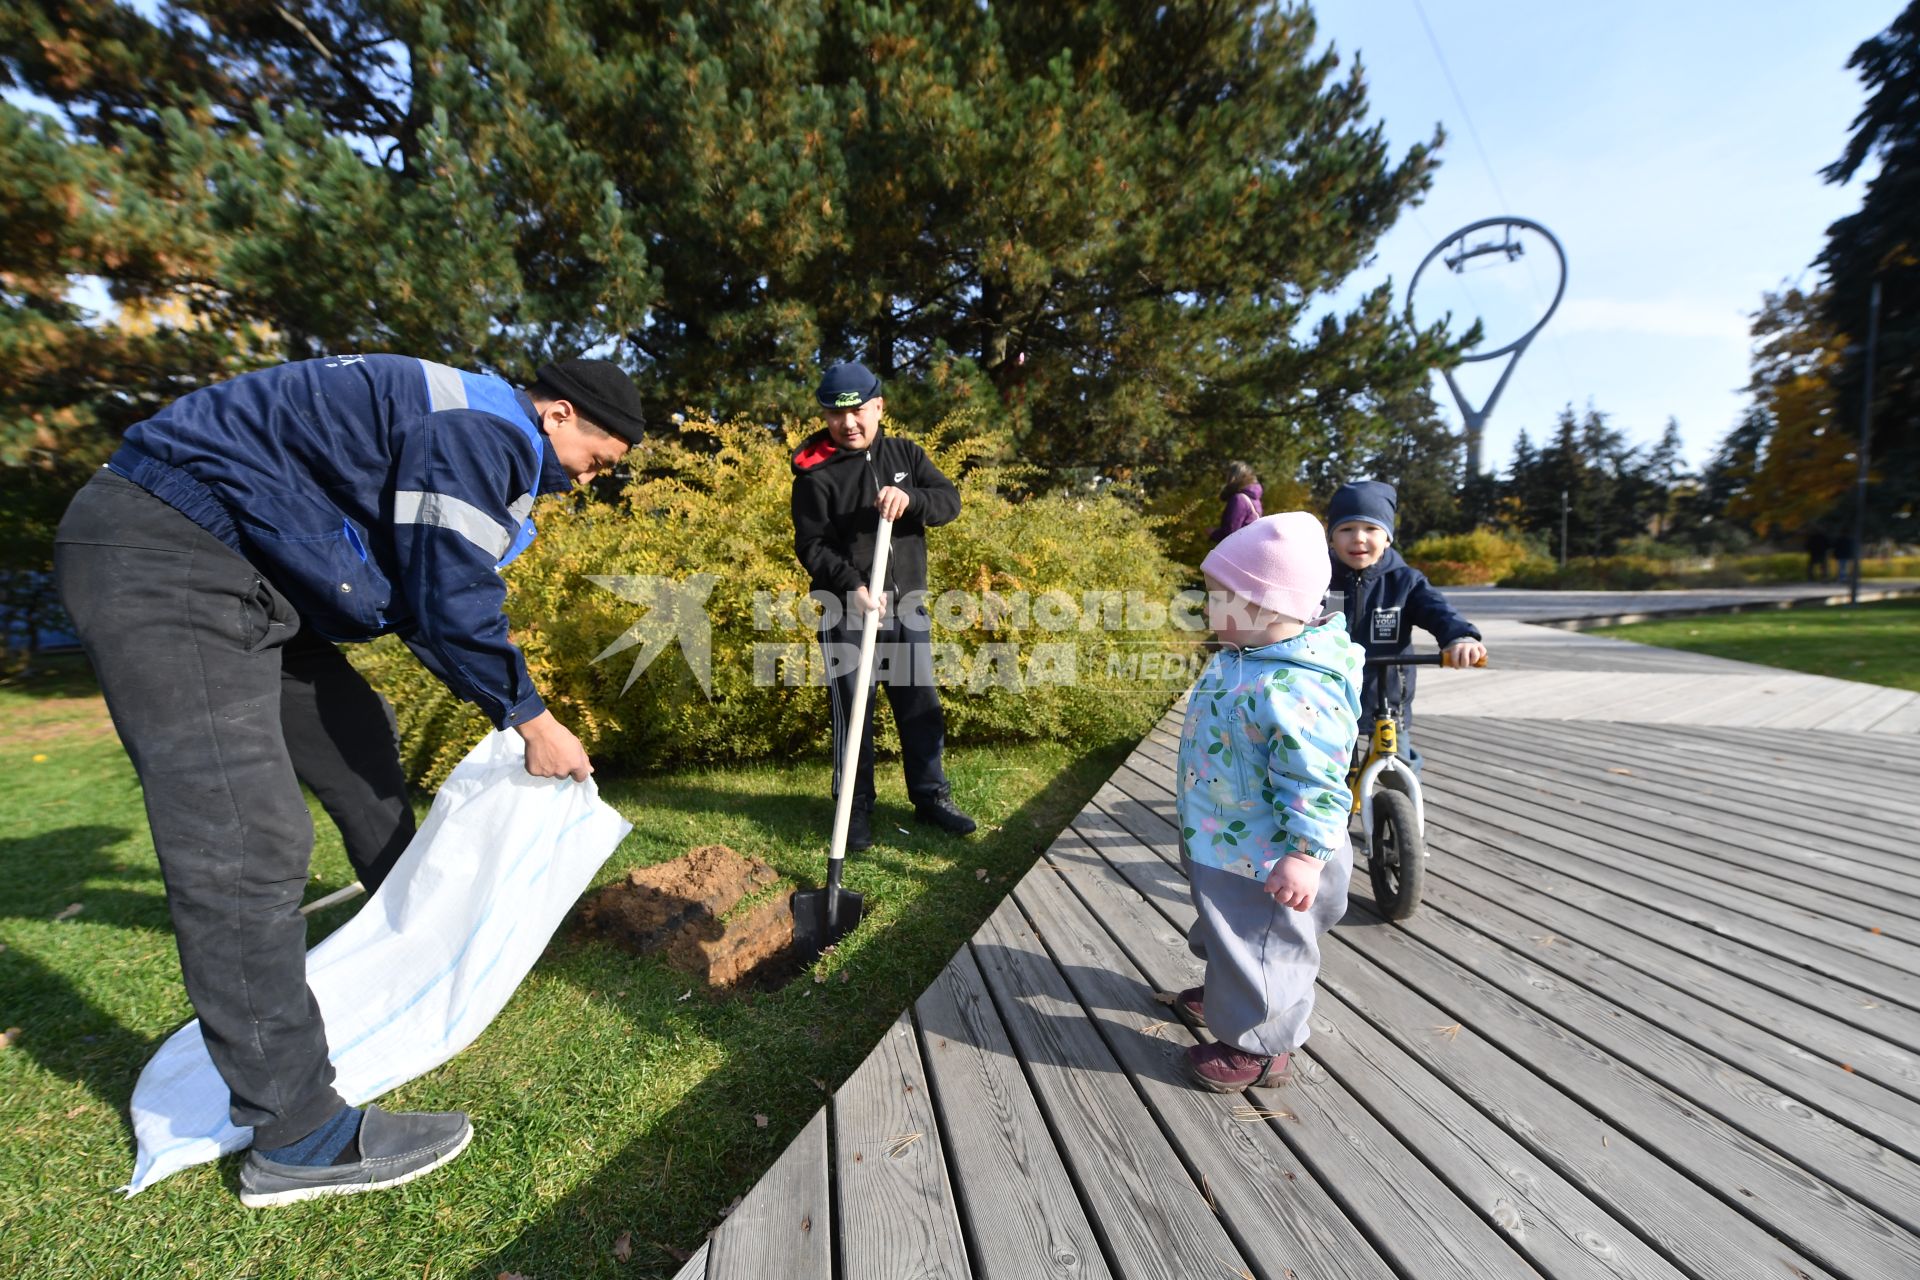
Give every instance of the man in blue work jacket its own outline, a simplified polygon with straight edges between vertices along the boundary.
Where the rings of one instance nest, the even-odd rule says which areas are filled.
[[[500,569],[531,541],[533,502],[614,466],[642,434],[639,392],[614,364],[577,358],[545,366],[525,393],[499,379],[408,357],[370,355],[309,360],[246,374],[190,394],[130,430],[120,448],[73,500],[57,533],[56,569],[63,600],[99,679],[112,719],[141,779],[186,983],[209,1053],[231,1092],[232,1121],[255,1132],[241,1176],[241,1201],[256,1208],[398,1184],[454,1158],[472,1137],[466,1115],[349,1109],[333,1088],[324,1024],[305,979],[305,920],[299,915],[313,833],[299,783],[308,782],[340,825],[357,872],[372,891],[413,833],[389,710],[331,644],[396,632],[439,679],[525,741],[528,772],[583,780],[592,770],[579,741],[547,711],[509,634]]]

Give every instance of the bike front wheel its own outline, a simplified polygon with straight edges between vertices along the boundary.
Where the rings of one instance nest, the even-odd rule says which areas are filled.
[[[1383,787],[1372,795],[1372,825],[1369,842],[1369,874],[1378,910],[1387,920],[1406,920],[1417,907],[1422,889],[1425,863],[1424,842],[1410,797]]]

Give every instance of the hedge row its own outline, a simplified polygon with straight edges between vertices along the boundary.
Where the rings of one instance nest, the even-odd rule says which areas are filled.
[[[826,749],[830,724],[805,576],[792,551],[789,457],[805,431],[695,418],[683,423],[678,437],[648,441],[630,462],[635,476],[617,504],[556,497],[535,512],[540,536],[506,572],[508,612],[536,685],[597,761],[635,769],[792,756]],[[1174,628],[1165,608],[1182,581],[1151,520],[1118,497],[1015,496],[1008,487],[1021,472],[992,461],[1002,442],[957,419],[918,439],[962,491],[962,515],[928,537],[935,643],[940,649],[949,742],[1104,741],[1141,734],[1160,716],[1196,652],[1195,635]],[[394,640],[359,647],[355,661],[397,706],[408,769],[422,784],[435,785],[487,727],[477,711],[453,697]],[[704,690],[678,645],[671,643],[628,685],[642,642],[610,653],[642,616],[660,617],[643,579],[663,579],[698,591],[711,575],[704,611],[711,628],[711,686]],[[881,748],[897,744],[881,698]]]

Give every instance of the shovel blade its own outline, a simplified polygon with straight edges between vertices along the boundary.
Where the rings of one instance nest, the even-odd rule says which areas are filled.
[[[861,894],[839,888],[795,891],[790,900],[794,926],[794,951],[810,962],[853,930],[863,916],[863,898]],[[830,899],[837,895],[838,899],[832,924],[828,925]]]

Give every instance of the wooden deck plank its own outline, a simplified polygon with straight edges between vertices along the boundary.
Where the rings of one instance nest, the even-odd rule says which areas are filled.
[[[1837,1156],[1835,1151],[1825,1151],[1819,1157],[1828,1164],[1828,1173],[1836,1173],[1836,1168],[1842,1180],[1850,1180],[1859,1186],[1864,1186],[1863,1180],[1870,1181],[1874,1175],[1872,1171],[1876,1165],[1876,1155],[1870,1151],[1848,1151],[1852,1154],[1862,1157],[1859,1167],[1853,1167],[1847,1160]],[[1905,1161],[1900,1161],[1898,1165],[1882,1184],[1873,1189],[1888,1207],[1910,1211],[1910,1189],[1907,1185],[1907,1178],[1910,1178],[1910,1165]],[[1871,1221],[1850,1231],[1861,1238],[1877,1238],[1891,1243],[1895,1249],[1895,1257],[1901,1257],[1900,1248],[1912,1244],[1912,1238],[1901,1233],[1898,1226],[1882,1221],[1877,1223]],[[1847,1144],[1851,1144],[1858,1135],[1834,1125],[1841,1140],[1841,1150],[1847,1150]],[[1129,773],[1139,774],[1138,766],[1145,766],[1151,771],[1157,771],[1160,766],[1137,759],[1129,763]],[[1751,1154],[1763,1167],[1770,1152],[1758,1144],[1754,1144]],[[1161,820],[1157,818],[1148,825],[1148,833],[1157,837],[1164,831]],[[1823,1239],[1826,1233],[1816,1228],[1803,1233],[1816,1242]],[[1537,971],[1524,975],[1523,984],[1529,981],[1539,984],[1543,977]],[[1609,1014],[1612,1009],[1601,1009],[1597,1015],[1601,1021],[1615,1021]],[[1797,1136],[1791,1136],[1781,1144],[1792,1146],[1802,1140]],[[1410,962],[1395,966],[1397,970],[1417,966]],[[1777,1140],[1781,1140],[1777,1125],[1772,1135]],[[1845,1259],[1845,1255],[1836,1255],[1845,1261],[1857,1261],[1857,1259]],[[1710,1070],[1705,1079],[1714,1080],[1713,1074]],[[1643,1055],[1646,1046],[1635,1046]],[[1737,1133],[1734,1139],[1737,1147],[1741,1139]],[[1708,1088],[1725,1088],[1716,1084],[1709,1084]],[[1709,1135],[1714,1133],[1716,1128],[1709,1128]],[[1653,1126],[1655,1132],[1659,1132],[1659,1126]],[[1858,1205],[1853,1205],[1853,1209],[1863,1209]],[[1415,923],[1419,923],[1420,917],[1415,917]],[[1679,1055],[1683,1059],[1687,1055],[1683,1053]],[[1596,1000],[1595,1004],[1604,1004]],[[1825,1136],[1834,1136],[1831,1132]],[[1800,1155],[1807,1155],[1804,1150]],[[1773,1117],[1762,1117],[1769,1120]]]
[[[1781,1091],[1750,1071],[1754,1058],[1722,1042],[1720,1056],[1664,1028],[1642,1012],[1647,1007],[1629,991],[1611,985],[1598,993],[1536,962],[1527,952],[1543,953],[1566,945],[1551,935],[1510,946],[1437,911],[1420,910],[1400,926],[1403,931],[1476,978],[1633,1069],[1659,1090],[1692,1104],[1912,1232],[1920,1229],[1920,1167],[1905,1155],[1817,1110],[1798,1097]],[[1886,1115],[1885,1124],[1905,1132],[1912,1146],[1911,1116]]]
[[[1909,691],[1904,699],[1890,698],[1883,700],[1883,713],[1870,717],[1864,716],[1855,727],[1862,732],[1878,735],[1920,735],[1920,695]]]
[[[1850,1123],[1901,1110],[1877,1090],[1892,1090],[1910,1103],[1920,1103],[1920,1056],[1828,1015],[1809,1001],[1830,1001],[1836,994],[1824,988],[1802,993],[1804,1002],[1788,999],[1754,982],[1752,968],[1718,969],[1650,936],[1631,932],[1565,896],[1486,870],[1449,838],[1435,838],[1423,901],[1479,928],[1498,928],[1504,938],[1531,941],[1550,936],[1575,952],[1571,977],[1592,973],[1590,982],[1631,993],[1636,1007],[1662,1013],[1664,1025],[1685,1035],[1689,1028],[1738,1050],[1748,1050],[1745,1026],[1767,1034],[1773,1043],[1753,1045],[1750,1051],[1776,1064],[1781,1074],[1813,1093],[1815,1102],[1837,1091],[1848,1095],[1867,1111],[1846,1116]],[[1542,944],[1549,963],[1557,966],[1562,950]],[[1904,1135],[1897,1144],[1910,1155],[1920,1154]],[[1865,1131],[1886,1133],[1874,1120]]]
[[[958,1176],[956,1190],[971,1241],[974,1275],[992,1280],[1047,1277],[1051,1280],[1106,1280],[1112,1275],[969,950],[964,946],[916,1004],[923,1054],[947,1147]]]
[[[1774,733],[1730,726],[1707,727],[1704,736],[1708,742],[1745,750],[1749,759],[1770,760],[1786,746],[1817,751],[1825,759],[1848,768],[1869,768],[1890,762],[1909,771],[1920,767],[1920,738],[1894,735],[1880,736],[1848,731],[1812,730],[1796,733],[1790,738]]]
[[[1765,837],[1769,848],[1844,840],[1846,858],[1861,866],[1913,877],[1920,866],[1899,833],[1920,821],[1920,804],[1857,802],[1842,788],[1824,794],[1805,788],[1787,803],[1781,794],[1780,775],[1803,776],[1832,766],[1812,761],[1782,767],[1770,780],[1758,775],[1750,781],[1687,748],[1698,741],[1677,742],[1667,754],[1650,745],[1660,738],[1649,734],[1639,746],[1601,741],[1570,744],[1511,720],[1464,727],[1453,721],[1421,738],[1441,755],[1473,768],[1489,758],[1512,767],[1523,762],[1529,776],[1565,779],[1574,784],[1655,802],[1662,811],[1694,816],[1716,828]],[[1888,770],[1888,781],[1920,783],[1920,773]]]
[[[1326,1185],[1339,1188],[1342,1198],[1404,1275],[1428,1277],[1455,1273],[1454,1250],[1441,1259],[1426,1256],[1432,1243],[1463,1229],[1442,1223],[1414,1232],[1407,1225],[1431,1219],[1445,1205],[1435,1197],[1458,1198],[1538,1269],[1556,1280],[1590,1277],[1668,1277],[1678,1274],[1646,1245],[1511,1141],[1493,1124],[1443,1089],[1428,1088],[1413,1107],[1394,1108],[1378,1119],[1382,1091],[1418,1090],[1411,1062],[1379,1077],[1360,1073],[1370,1087],[1365,1097],[1315,1065],[1321,1056],[1314,1040],[1288,1088],[1249,1094],[1255,1104],[1291,1113],[1272,1122]],[[1083,844],[1062,839],[1049,851],[1047,859],[1073,868],[1059,882],[1080,898],[1151,984],[1171,992],[1196,981],[1191,953],[1163,945],[1168,923],[1177,931],[1191,925],[1193,909],[1188,902],[1149,903],[1115,875],[1118,869]],[[1159,857],[1137,844],[1111,847],[1115,858],[1159,865]],[[1414,1160],[1432,1170],[1442,1187],[1401,1170]],[[1475,1259],[1468,1275],[1500,1274],[1483,1259]],[[1409,1129],[1424,1145],[1417,1154],[1406,1149]],[[1316,1017],[1316,1036],[1327,1030]]]
[[[1332,1277],[1336,1280],[1739,1280],[1766,1275],[1865,1280],[1920,1274],[1920,847],[1920,713],[1908,737],[1853,731],[1899,718],[1910,699],[1856,684],[1602,645],[1556,647],[1543,632],[1523,669],[1429,683],[1417,729],[1430,766],[1428,901],[1401,927],[1377,923],[1362,870],[1348,919],[1326,939],[1313,1033],[1288,1088],[1220,1098],[1189,1086],[1180,1054],[1195,1038],[1153,994],[1198,981],[1183,935],[1193,919],[1174,826],[1174,768],[1185,699],[1177,700],[681,1275],[1095,1277]],[[1801,797],[1804,778],[1873,778],[1865,795],[1838,788]]]
[[[1636,770],[1635,776],[1698,786],[1710,797],[1734,797],[1756,794],[1776,800],[1781,779],[1870,772],[1879,786],[1802,788],[1792,813],[1822,813],[1850,820],[1861,837],[1880,836],[1875,820],[1908,825],[1920,817],[1920,797],[1902,782],[1920,779],[1920,762],[1887,753],[1860,764],[1844,761],[1832,754],[1831,734],[1778,740],[1759,747],[1730,740],[1725,730],[1693,728],[1678,732],[1663,726],[1608,724],[1583,727],[1581,744],[1589,754],[1637,755],[1654,767]],[[1505,722],[1504,727],[1538,736],[1540,726]],[[1472,726],[1451,722],[1470,735]]]
[[[1454,716],[1420,720],[1423,744],[1429,737],[1463,745],[1469,759],[1483,737],[1526,742],[1545,752],[1544,761],[1568,769],[1597,765],[1629,768],[1629,774],[1612,774],[1695,796],[1726,800],[1755,795],[1777,799],[1779,778],[1834,770],[1836,763],[1822,743],[1777,742],[1760,750],[1725,740],[1720,729],[1600,722],[1563,726],[1519,719],[1469,720]],[[1920,816],[1920,798],[1893,792],[1860,793],[1842,788],[1809,788],[1786,818],[1806,813],[1830,814],[1856,820],[1873,816],[1896,821]],[[1877,762],[1877,767],[1891,778],[1920,777],[1920,767],[1890,757]],[[1862,834],[1873,834],[1871,823],[1862,821]]]
[[[1070,986],[1174,1145],[1244,1254],[1265,1275],[1282,1276],[1288,1271],[1364,1280],[1389,1280],[1394,1274],[1309,1169],[1315,1153],[1298,1151],[1269,1125],[1235,1118],[1235,1111],[1270,1095],[1223,1096],[1198,1090],[1184,1078],[1184,1051],[1195,1040],[1168,1008],[1154,1000],[1155,983],[1138,969],[1115,930],[1136,939],[1150,959],[1157,948],[1151,908],[1120,884],[1111,868],[1086,875],[1061,875],[1042,864],[1016,886],[1015,897],[1048,944]],[[1512,1275],[1509,1251],[1496,1241],[1492,1257],[1479,1248],[1462,1247],[1461,1259],[1479,1258],[1479,1270],[1429,1256],[1430,1276]],[[1443,1227],[1445,1214],[1460,1215],[1461,1207],[1449,1200],[1438,1213],[1409,1205],[1403,1218]],[[1089,893],[1101,906],[1095,911],[1079,893]],[[1343,1183],[1349,1202],[1363,1197]]]
[[[1575,1102],[1498,1038],[1404,985],[1340,941],[1349,930],[1335,930],[1322,973],[1323,984],[1360,1018],[1488,1115],[1575,1186],[1607,1208],[1614,1219],[1631,1224],[1665,1256],[1692,1275],[1734,1277],[1771,1275],[1795,1266],[1807,1274],[1827,1274],[1824,1269],[1724,1203],[1662,1157],[1671,1150],[1664,1136],[1648,1144]],[[1848,1280],[1865,1280],[1874,1273],[1864,1272]]]
[[[832,1220],[828,1172],[828,1112],[823,1106],[767,1173],[710,1237],[707,1273],[711,1280],[832,1280]]]
[[[1844,885],[1834,892],[1822,892],[1823,882],[1813,878],[1795,899],[1787,871],[1770,884],[1764,872],[1749,870],[1700,842],[1690,843],[1680,836],[1663,836],[1655,826],[1638,835],[1619,819],[1586,804],[1558,808],[1497,779],[1478,779],[1437,764],[1432,776],[1437,786],[1448,791],[1451,811],[1530,839],[1545,857],[1571,856],[1633,875],[1681,900],[1705,902],[1798,935],[1818,953],[1851,967],[1852,976],[1912,1005],[1920,1000],[1920,984],[1910,980],[1920,963],[1915,920],[1902,910],[1907,901],[1889,892],[1888,901],[1863,912],[1859,893]],[[1792,881],[1808,881],[1811,873],[1801,872]]]
[[[1723,702],[1702,718],[1708,723],[1737,727],[1764,728],[1783,718],[1790,718],[1806,710],[1817,710],[1832,693],[1832,687],[1839,683],[1820,676],[1783,673],[1779,676],[1763,678],[1754,683],[1752,694],[1729,705]]]
[[[1857,723],[1858,715],[1880,698],[1880,688],[1870,683],[1827,677],[1815,694],[1799,707],[1790,707],[1784,712],[1777,708],[1774,714],[1758,722],[1756,727],[1772,729],[1821,729],[1833,724],[1849,730]]]
[[[1332,993],[1322,991],[1317,1000],[1306,1053],[1360,1105],[1417,1150],[1430,1167],[1509,1238],[1542,1271],[1558,1280],[1654,1280],[1682,1275],[1670,1261],[1520,1142],[1502,1125],[1475,1108],[1438,1077],[1395,1046]]]
[[[1601,724],[1642,719],[1668,713],[1677,705],[1683,706],[1705,697],[1717,695],[1727,677],[1727,672],[1715,670],[1676,677],[1657,682],[1646,681],[1637,674],[1620,678],[1615,687],[1604,691],[1604,703],[1608,713],[1606,718],[1582,720],[1582,724]],[[1474,718],[1502,718],[1498,708],[1474,707]]]
[[[707,1277],[710,1242],[703,1242],[675,1275],[674,1280],[703,1280]]]
[[[1621,787],[1619,795],[1562,774],[1529,771],[1484,749],[1472,762],[1460,765],[1436,758],[1428,794],[1446,790],[1457,779],[1470,784],[1481,801],[1512,811],[1515,806],[1578,820],[1580,831],[1658,860],[1680,862],[1712,879],[1829,919],[1833,930],[1862,928],[1858,903],[1870,897],[1883,918],[1873,920],[1891,937],[1911,943],[1920,936],[1920,879],[1897,872],[1863,867],[1845,856],[1845,834],[1837,830],[1797,843],[1669,809],[1668,802]],[[1817,877],[1822,891],[1809,894],[1807,881]]]
[[[1651,1142],[1629,1138],[1618,1123],[1606,1125],[1531,1073],[1532,1054],[1515,1057],[1505,1037],[1472,1029],[1440,1030],[1464,1027],[1412,989],[1412,975],[1373,965],[1347,939],[1352,935],[1394,935],[1396,930],[1348,926],[1323,939],[1322,984],[1430,1068],[1439,1070],[1453,1089],[1502,1122],[1518,1138],[1588,1193],[1599,1196],[1616,1218],[1636,1223],[1674,1261],[1714,1275],[1760,1274],[1788,1263],[1812,1274],[1819,1269],[1655,1156],[1670,1145],[1664,1132]],[[1151,834],[1131,849],[1116,835],[1101,852],[1112,859],[1134,851],[1133,866],[1151,875]],[[1717,1144],[1739,1141],[1721,1126],[1695,1117],[1698,1140],[1721,1158]],[[1446,992],[1458,1002],[1460,989],[1471,991],[1470,975],[1457,970]],[[1427,1041],[1438,1041],[1446,1050],[1437,1052]]]
[[[1917,864],[1911,852],[1882,823],[1909,825],[1920,820],[1920,801],[1871,801],[1838,788],[1824,793],[1810,788],[1783,804],[1778,777],[1749,781],[1702,758],[1696,738],[1680,737],[1663,751],[1662,740],[1676,736],[1664,731],[1643,732],[1638,742],[1609,741],[1582,725],[1579,735],[1546,729],[1540,722],[1501,720],[1469,724],[1446,720],[1438,730],[1422,725],[1421,742],[1471,768],[1488,759],[1521,764],[1528,776],[1565,779],[1607,791],[1661,798],[1663,811],[1712,819],[1713,825],[1760,834],[1775,833],[1776,846],[1790,833],[1805,838],[1831,838],[1836,823],[1844,826],[1848,843],[1880,868],[1912,874]],[[1806,777],[1831,767],[1828,762],[1798,756],[1783,772]],[[1890,770],[1891,777],[1920,781],[1920,775]]]
[[[1101,1237],[1108,1263],[1117,1276],[1173,1278],[1232,1272],[1246,1263],[1193,1182],[1012,899],[1007,899],[976,935],[972,951],[1068,1164],[1085,1198],[1090,1222]]]
[[[1745,718],[1762,713],[1761,704],[1780,695],[1771,691],[1783,687],[1782,673],[1744,677],[1729,677],[1718,691],[1702,695],[1697,693],[1690,700],[1674,702],[1665,713],[1656,712],[1648,717],[1649,722],[1674,726],[1739,727]],[[1796,678],[1788,676],[1784,679],[1789,682]]]
[[[1503,795],[1474,784],[1467,776],[1439,769],[1449,792],[1448,817],[1519,837],[1519,844],[1508,841],[1510,851],[1619,891],[1633,901],[1748,940],[1759,939],[1823,973],[1868,988],[1913,1007],[1920,1004],[1920,948],[1868,933],[1863,924],[1850,933],[1838,931],[1829,915],[1767,898],[1679,865],[1672,859],[1649,861],[1603,831],[1596,835],[1576,812],[1551,814],[1552,823]]]
[[[887,1280],[900,1275],[961,1280],[971,1274],[948,1176],[940,1130],[936,1122],[911,1017],[904,1011],[864,1062],[832,1098],[837,1249],[842,1280]]]
[[[1867,988],[1822,975],[1796,963],[1764,939],[1755,943],[1662,911],[1622,911],[1623,896],[1603,883],[1589,883],[1512,852],[1511,837],[1460,819],[1449,810],[1430,814],[1430,829],[1454,837],[1444,843],[1449,858],[1471,863],[1516,884],[1534,886],[1540,894],[1606,919],[1639,938],[1653,940],[1724,973],[1738,976],[1762,990],[1757,999],[1781,998],[1790,1012],[1802,1007],[1821,1009],[1832,1017],[1909,1053],[1920,1053],[1920,1013],[1878,999]]]
[[[1764,1227],[1840,1274],[1865,1277],[1920,1274],[1920,1238],[1863,1203],[1830,1187],[1817,1197],[1807,1193],[1817,1180],[1764,1145],[1708,1115],[1645,1071],[1611,1056],[1517,1002],[1458,963],[1393,928],[1337,930],[1335,947],[1350,948],[1446,1011],[1445,1024],[1467,1027],[1552,1082],[1559,1091],[1682,1169],[1724,1203],[1756,1215]],[[1329,964],[1335,988],[1352,971]]]
[[[1745,769],[1758,772],[1774,765],[1793,766],[1798,760],[1829,768],[1838,762],[1851,769],[1880,765],[1909,774],[1920,771],[1920,740],[1891,736],[1883,742],[1866,733],[1807,730],[1789,734],[1715,726],[1681,726],[1598,722],[1581,728],[1582,736],[1593,741],[1683,758],[1681,763],[1718,762],[1732,770]],[[1447,717],[1451,723],[1470,727],[1477,717]],[[1883,803],[1900,803],[1894,797],[1869,797]]]
[[[1732,1002],[1751,1016],[1779,1023],[1780,994],[1790,994],[1799,1001],[1786,1006],[1799,1034],[1812,1036],[1836,1055],[1832,1061],[1865,1068],[1898,1087],[1911,1089],[1920,1084],[1920,1059],[1900,1045],[1816,1011],[1839,1003],[1861,1010],[1874,1004],[1865,992],[1809,981],[1797,967],[1780,967],[1772,989],[1750,985],[1756,970],[1772,964],[1772,958],[1749,952],[1728,953],[1726,944],[1683,927],[1671,939],[1687,949],[1681,950],[1630,932],[1592,914],[1580,913],[1612,945],[1611,954],[1627,958],[1639,951],[1655,953],[1650,967],[1657,975],[1678,966],[1699,986],[1712,988],[1715,1000]],[[1494,877],[1492,894],[1529,893],[1550,911],[1578,896],[1579,887],[1567,882],[1554,883],[1552,896],[1534,893],[1522,879]],[[1115,773],[1115,783],[1138,780],[1126,789],[1135,797],[1164,805],[1170,798],[1164,787],[1129,767]],[[1428,872],[1430,878],[1448,875],[1456,861],[1438,855]],[[1617,898],[1590,891],[1586,900],[1597,909],[1617,905]],[[1434,840],[1449,853],[1455,849],[1455,838],[1436,826]],[[1656,918],[1639,917],[1639,928],[1651,924],[1656,937],[1665,936]],[[1792,1059],[1805,1069],[1817,1060],[1803,1054]],[[1920,1034],[1920,1018],[1909,1026],[1909,1034]],[[1492,875],[1470,862],[1471,874]],[[1717,970],[1703,960],[1709,956],[1723,967]],[[1509,875],[1526,875],[1527,871],[1509,867]],[[1435,823],[1447,821],[1443,810],[1435,815]],[[1150,789],[1154,797],[1141,797],[1141,791]],[[1839,1073],[1843,1083],[1851,1081],[1846,1072]],[[1435,892],[1445,893],[1444,881]],[[1134,763],[1152,767],[1136,757]],[[1471,843],[1460,852],[1472,852]]]

